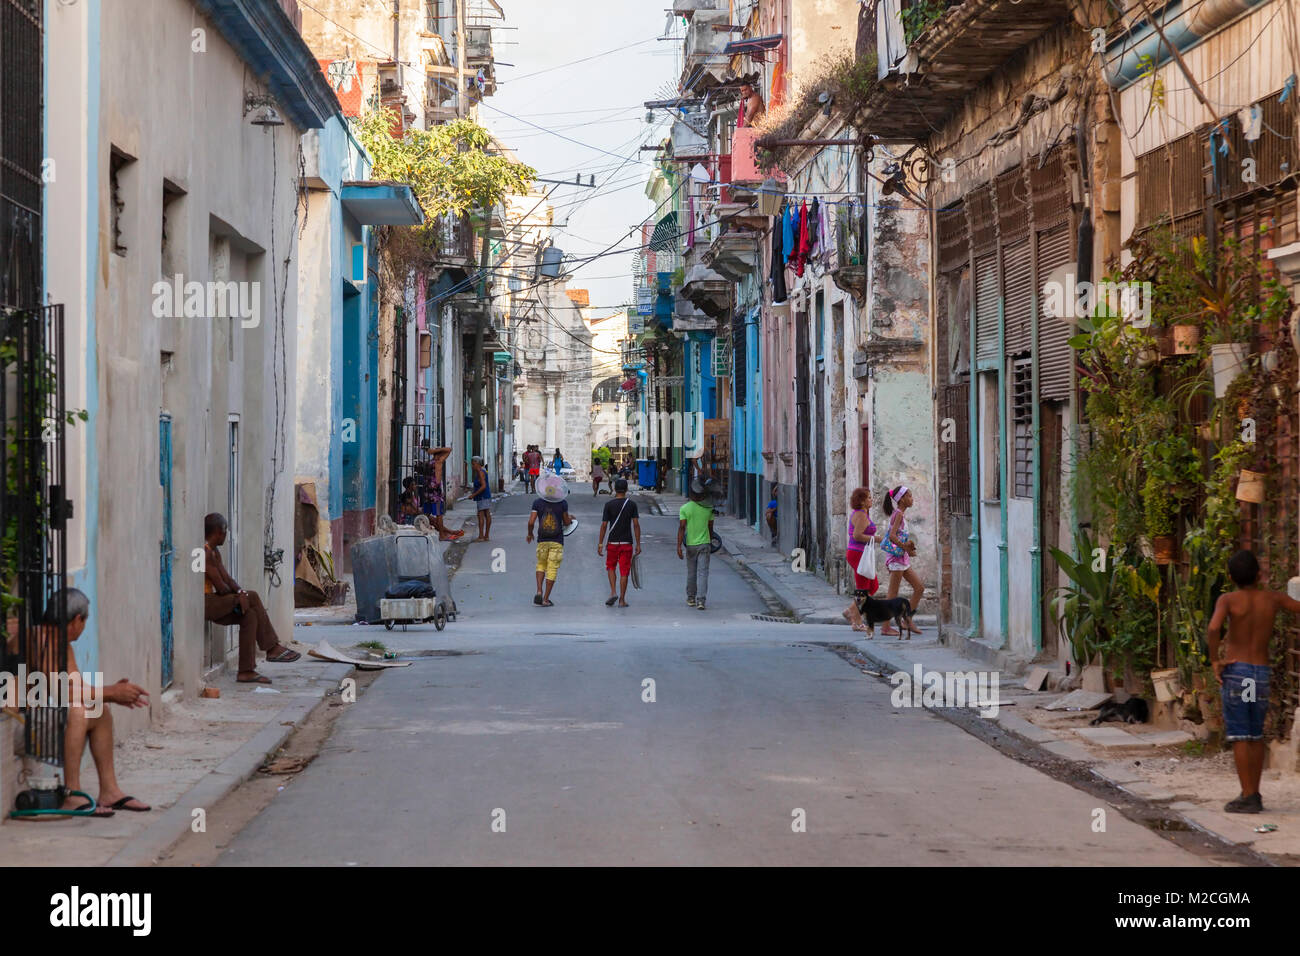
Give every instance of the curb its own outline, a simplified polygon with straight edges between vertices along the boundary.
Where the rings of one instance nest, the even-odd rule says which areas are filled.
[[[170,807],[160,813],[149,826],[133,837],[106,862],[105,866],[126,867],[151,865],[190,829],[194,809],[209,809],[253,775],[270,753],[279,747],[296,730],[298,724],[326,697],[323,691],[319,696],[303,697],[284,707],[260,730],[220,764],[202,777]],[[335,684],[355,671],[350,664],[330,663],[319,679]]]

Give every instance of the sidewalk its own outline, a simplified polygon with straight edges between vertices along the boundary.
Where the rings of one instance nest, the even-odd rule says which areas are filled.
[[[209,699],[168,691],[153,706],[163,709],[154,726],[116,741],[114,757],[117,776],[123,789],[153,807],[149,813],[118,812],[112,818],[54,817],[42,819],[5,819],[0,828],[0,858],[6,866],[68,866],[147,865],[191,827],[193,809],[208,809],[253,774],[293,731],[296,725],[329,693],[338,691],[341,680],[353,672],[351,665],[323,661],[307,656],[308,647],[295,641],[288,644],[303,655],[297,663],[261,665],[261,670],[273,679],[273,686],[236,684],[234,672],[225,673],[208,685],[220,689],[220,698]],[[97,776],[88,751],[83,758],[82,789],[94,796],[98,791]],[[9,720],[0,719],[6,733]]]
[[[922,674],[986,674],[997,680],[999,708],[989,719],[1030,749],[1066,761],[1140,799],[1179,815],[1190,825],[1290,865],[1300,857],[1300,739],[1274,745],[1261,783],[1267,811],[1254,815],[1226,814],[1221,807],[1240,792],[1230,750],[1206,754],[1203,742],[1182,731],[1165,729],[1152,724],[1128,726],[1112,722],[1089,726],[1098,711],[1048,711],[1042,708],[1064,696],[1060,690],[1028,691],[1023,676],[1032,663],[970,639],[941,638],[933,616],[917,615],[916,622],[926,633],[908,642],[884,637],[878,632],[874,640],[861,640],[841,614],[851,599],[817,575],[793,570],[789,558],[772,548],[769,539],[737,518],[718,515],[713,523],[727,554],[753,573],[798,623],[844,625],[843,633],[827,633],[826,640],[851,647],[862,672],[897,685],[910,684],[919,665]],[[644,493],[653,499],[657,512],[672,516],[687,499],[679,495]],[[1275,824],[1276,832],[1256,833],[1255,827]],[[941,718],[954,712],[933,707]]]

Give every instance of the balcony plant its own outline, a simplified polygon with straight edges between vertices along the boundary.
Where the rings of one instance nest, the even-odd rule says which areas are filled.
[[[904,32],[904,38],[908,46],[915,42],[928,28],[945,14],[949,5],[945,0],[913,0],[899,13]]]
[[[1200,486],[1202,476],[1200,462],[1189,441],[1181,434],[1173,431],[1148,446],[1143,454],[1146,477],[1142,491],[1147,533],[1151,538],[1156,564],[1165,565],[1172,563],[1175,551],[1174,531],[1179,512]]]

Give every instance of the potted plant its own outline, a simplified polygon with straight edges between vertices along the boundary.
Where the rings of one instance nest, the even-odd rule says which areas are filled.
[[[1156,565],[1172,564],[1175,554],[1174,525],[1184,503],[1193,495],[1201,480],[1200,461],[1188,440],[1182,434],[1167,434],[1146,448],[1144,463],[1147,476],[1142,491],[1146,530],[1151,539]]]
[[[1058,588],[1052,604],[1062,633],[1070,644],[1076,662],[1084,669],[1095,665],[1094,660],[1110,642],[1115,620],[1115,596],[1111,569],[1094,570],[1094,543],[1087,531],[1077,531],[1075,539],[1075,548],[1078,558],[1052,547],[1051,552],[1058,565],[1072,583],[1070,587]]]

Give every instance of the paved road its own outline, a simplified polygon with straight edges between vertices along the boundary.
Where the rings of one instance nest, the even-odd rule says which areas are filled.
[[[340,717],[322,754],[227,848],[221,865],[620,864],[1085,864],[1198,865],[1204,862],[1111,811],[1104,834],[1091,830],[1098,800],[1002,756],[942,718],[890,705],[889,689],[811,641],[844,640],[846,629],[754,621],[765,605],[732,568],[716,560],[706,613],[684,607],[682,566],[673,553],[676,517],[642,516],[648,589],[630,594],[628,610],[604,607],[607,586],[594,544],[599,512],[589,493],[570,499],[584,526],[568,542],[553,609],[533,606],[533,549],[522,540],[529,499],[511,498],[499,505],[491,545],[472,545],[453,586],[463,617],[445,629],[298,628],[299,638],[348,644],[374,636],[397,648],[459,650],[386,673]],[[504,548],[505,571],[492,571],[493,547]],[[654,680],[655,703],[643,702],[644,680]],[[801,809],[807,830],[793,829]]]

